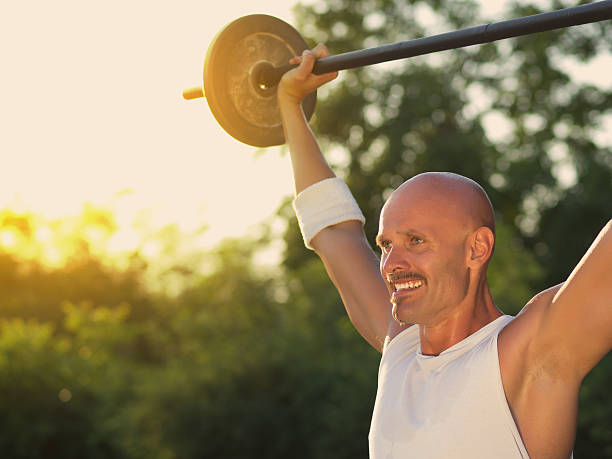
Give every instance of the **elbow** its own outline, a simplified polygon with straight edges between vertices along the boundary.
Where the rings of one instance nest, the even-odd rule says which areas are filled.
[[[351,220],[328,226],[318,232],[310,241],[310,245],[317,255],[321,256],[331,250],[336,250],[347,242],[367,242],[361,221]]]

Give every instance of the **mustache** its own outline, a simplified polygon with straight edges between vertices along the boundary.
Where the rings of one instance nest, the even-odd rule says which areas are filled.
[[[421,280],[426,281],[425,277],[419,273],[413,272],[402,272],[398,273],[392,273],[387,275],[387,280],[390,282],[395,282],[400,281],[405,279],[414,280]]]

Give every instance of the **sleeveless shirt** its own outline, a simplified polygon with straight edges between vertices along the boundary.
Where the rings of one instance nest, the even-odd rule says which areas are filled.
[[[418,324],[399,333],[384,349],[379,368],[378,387],[369,436],[370,459],[425,458],[466,458],[525,459],[529,457],[510,411],[503,389],[497,349],[497,335],[514,318],[505,314],[435,357],[421,354]]]

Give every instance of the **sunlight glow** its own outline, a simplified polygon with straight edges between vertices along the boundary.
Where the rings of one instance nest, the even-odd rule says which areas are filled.
[[[110,252],[116,254],[137,249],[141,241],[141,235],[134,229],[123,227],[111,237],[108,244],[108,248]]]
[[[111,0],[103,6],[70,0],[58,3],[36,2],[34,15],[30,4],[15,1],[4,6],[3,17],[0,41],[15,44],[3,51],[3,83],[0,87],[0,122],[3,127],[0,149],[11,161],[0,172],[0,207],[39,214],[49,219],[80,214],[85,202],[118,211],[117,222],[126,232],[114,236],[111,247],[124,249],[137,247],[136,233],[129,231],[140,212],[150,212],[149,225],[158,228],[173,222],[187,229],[208,224],[207,244],[212,247],[223,237],[241,235],[273,213],[280,202],[293,191],[287,167],[287,158],[280,155],[278,147],[270,149],[258,161],[254,157],[257,150],[233,139],[215,122],[204,99],[186,101],[181,98],[182,89],[201,83],[204,55],[216,32],[231,21],[246,14],[266,13],[294,23],[290,10],[294,2],[274,0],[258,7],[246,1],[226,1],[222,8],[211,8],[206,2],[188,0],[177,3],[123,2]],[[103,242],[105,234],[102,228],[82,229],[85,239]],[[11,235],[5,235],[3,244],[17,244]],[[45,68],[44,83],[40,81],[40,68]]]
[[[9,229],[1,231],[0,234],[0,244],[7,248],[13,248],[16,246],[17,242],[17,237],[14,231],[12,230],[7,230]]]

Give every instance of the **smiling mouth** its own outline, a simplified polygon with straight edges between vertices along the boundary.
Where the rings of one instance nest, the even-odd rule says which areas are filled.
[[[416,273],[410,272],[404,272],[402,273],[395,273],[387,275],[387,280],[394,293],[406,291],[415,290],[421,287],[426,284],[425,278],[421,275]]]
[[[410,290],[415,289],[420,287],[424,284],[423,280],[414,280],[410,281],[393,283],[394,292],[396,292],[404,290]]]

